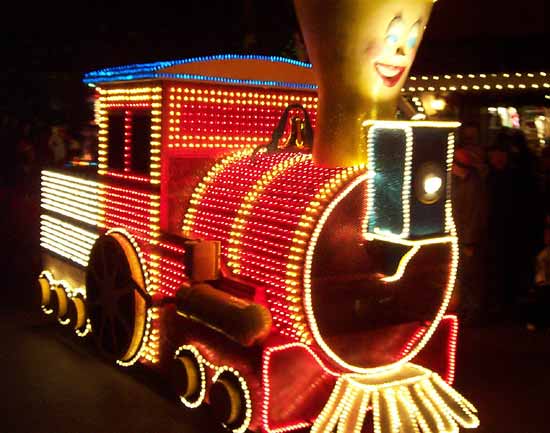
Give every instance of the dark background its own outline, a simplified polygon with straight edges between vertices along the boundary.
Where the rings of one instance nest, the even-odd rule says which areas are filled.
[[[4,15],[1,37],[4,47],[1,80],[0,111],[16,113],[19,117],[76,123],[89,119],[91,114],[85,101],[90,93],[81,81],[84,73],[104,67],[226,53],[284,54],[297,24],[291,0],[206,0],[194,1],[140,3],[124,1],[118,3],[50,2],[33,3],[15,2],[10,4],[11,12]],[[413,73],[529,71],[546,70],[549,35],[545,0],[522,2],[507,0],[439,0],[435,5],[430,22],[413,69]],[[242,48],[246,33],[255,34],[255,46]]]

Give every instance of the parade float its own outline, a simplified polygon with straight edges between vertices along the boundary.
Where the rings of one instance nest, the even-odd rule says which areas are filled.
[[[42,171],[40,236],[44,269],[39,276],[42,310],[79,335],[93,340],[100,355],[125,368],[140,362],[169,380],[182,404],[191,409],[206,405],[229,431],[277,433],[296,431],[355,433],[366,432],[454,432],[479,425],[475,407],[452,388],[459,319],[448,312],[459,257],[450,201],[450,169],[457,122],[395,121],[396,104],[433,6],[432,0],[332,1],[295,0],[295,8],[312,64],[283,58],[246,55],[227,55],[107,68],[86,74],[83,81],[96,87],[95,120],[99,129],[98,164]]]

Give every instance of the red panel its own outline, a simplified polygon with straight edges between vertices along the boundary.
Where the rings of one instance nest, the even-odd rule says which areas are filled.
[[[282,153],[256,158],[245,158],[229,165],[226,169],[216,176],[215,180],[207,189],[202,200],[198,206],[191,234],[197,237],[209,239],[217,239],[221,241],[222,249],[222,254],[227,260],[227,248],[232,225],[243,200],[245,196],[262,176],[266,172],[279,163],[294,156],[290,153]]]
[[[286,106],[292,103],[301,103],[307,109],[313,128],[316,122],[317,96],[311,92],[272,89],[268,90],[248,87],[237,87],[194,85],[185,86],[177,85],[169,89],[168,148],[175,150],[179,148],[239,149],[252,148],[268,142]]]
[[[302,429],[311,425],[311,420],[316,418],[326,403],[334,386],[338,374],[326,368],[308,346],[298,343],[271,347],[265,350],[263,358],[262,377],[264,396],[262,407],[262,426],[264,431],[268,433],[280,433]]]
[[[455,379],[456,351],[458,331],[458,318],[454,315],[446,315],[441,321],[436,331],[424,348],[413,360],[413,362],[428,368],[436,372],[448,383],[452,385]],[[400,358],[408,353],[417,343],[427,330],[427,326],[421,326],[405,346],[402,351]]]

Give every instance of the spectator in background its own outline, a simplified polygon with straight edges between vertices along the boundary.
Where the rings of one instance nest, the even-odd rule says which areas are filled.
[[[480,136],[479,124],[472,122],[467,122],[460,128],[459,135],[459,145],[466,150],[472,157],[472,163],[482,177],[485,178],[488,172],[488,167],[486,159],[486,149],[481,145]]]
[[[69,161],[80,158],[82,152],[81,139],[77,138],[77,134],[74,134],[70,129],[66,128],[64,131],[64,136],[65,142],[67,146],[67,151],[66,160]]]
[[[98,137],[98,129],[96,125],[87,124],[82,128],[81,135],[81,158],[86,161],[96,161],[97,157]]]
[[[543,148],[541,153],[540,160],[540,174],[539,185],[541,192],[541,199],[542,203],[543,211],[545,215],[550,215],[550,146],[548,146]]]
[[[19,123],[16,117],[8,113],[3,115],[0,127],[1,141],[4,153],[2,158],[0,158],[0,185],[2,193],[2,199],[7,198],[9,191],[15,184],[15,166],[13,162],[15,161],[17,153],[17,146],[19,127]]]
[[[51,132],[48,141],[48,148],[50,152],[51,156],[51,163],[54,165],[61,165],[65,163],[67,156],[68,145],[65,139],[64,128],[65,127],[58,125],[51,127]]]
[[[15,172],[17,190],[25,196],[30,194],[35,186],[34,180],[38,177],[38,171],[37,152],[34,133],[33,126],[30,122],[24,122],[21,126],[17,142],[16,157],[14,162],[16,173]]]
[[[544,218],[544,203],[542,199],[542,191],[537,176],[537,158],[530,149],[524,132],[518,129],[509,130],[510,163],[514,179],[514,185],[517,192],[517,199],[516,206],[521,210],[516,217],[516,224],[521,235],[517,237],[517,249],[522,252],[517,258],[518,276],[519,280],[518,295],[520,299],[525,297],[532,286],[535,270],[535,260],[536,256],[543,246]]]
[[[44,168],[51,164],[51,151],[48,146],[48,142],[51,134],[51,128],[47,122],[38,118],[34,123],[35,133],[34,133],[36,149],[37,153],[37,158],[40,169]]]
[[[52,156],[52,161],[54,165],[63,165],[64,163],[80,156],[81,152],[81,145],[79,141],[70,131],[66,125],[57,125],[52,127],[50,136],[48,140],[48,147]]]
[[[523,178],[526,174],[526,167],[518,164],[518,159],[511,151],[516,143],[509,130],[503,129],[488,150],[489,169],[488,180],[489,204],[489,223],[488,227],[489,245],[488,263],[489,267],[489,314],[496,320],[517,320],[520,312],[520,302],[526,295],[532,281],[532,268],[536,251],[534,247],[538,225],[537,212],[532,210],[538,206],[538,198],[532,182]]]
[[[548,314],[550,307],[550,217],[548,217],[544,229],[544,247],[538,253],[536,257],[536,264],[534,278],[534,284],[529,293],[528,313],[527,322],[527,329],[533,331],[539,328],[548,328],[550,322]]]
[[[294,59],[304,62],[310,62],[301,31],[296,29],[292,34],[291,38],[287,45],[282,49],[281,56]]]
[[[478,167],[483,167],[484,163],[482,148],[471,144],[467,147],[462,145],[456,149],[452,170],[452,197],[453,212],[459,244],[459,270],[457,276],[456,295],[458,299],[456,307],[462,319],[470,325],[480,324],[482,320],[487,287],[486,272],[487,195],[483,175]]]
[[[513,174],[511,168],[508,147],[508,141],[502,132],[496,137],[495,141],[488,149],[489,172],[488,177],[489,205],[489,222],[488,226],[489,248],[488,253],[489,275],[489,295],[487,309],[492,319],[501,319],[505,313],[504,309],[510,307],[515,297],[518,283],[516,263],[515,262],[518,228],[515,223],[516,216],[519,212],[515,203],[517,199],[517,190],[514,184]]]

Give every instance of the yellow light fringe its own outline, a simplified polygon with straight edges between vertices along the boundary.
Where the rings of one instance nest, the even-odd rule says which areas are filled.
[[[451,182],[453,161],[454,160],[455,140],[455,133],[451,132],[448,136],[448,140],[447,155],[446,163],[447,181],[450,185]],[[453,230],[454,224],[452,208],[451,195],[451,189],[447,187],[447,191],[445,205],[445,231],[450,232]]]
[[[394,275],[388,276],[381,279],[386,282],[391,282],[398,281],[403,275],[409,262],[419,250],[420,246],[417,245],[411,248],[401,259],[399,263],[398,268]]]
[[[219,174],[230,164],[252,154],[253,149],[246,149],[246,150],[235,152],[226,157],[212,167],[195,189],[191,197],[190,204],[184,217],[182,228],[182,232],[185,236],[192,237],[192,231],[194,224],[195,214],[204,197],[208,188],[212,183],[218,174]]]
[[[108,116],[109,104],[116,103],[127,104],[141,102],[145,102],[150,103],[151,119],[152,123],[151,130],[151,148],[150,153],[155,154],[160,150],[161,144],[162,104],[162,87],[155,87],[123,88],[105,89],[97,88],[96,91],[98,97],[94,106],[96,119],[96,123],[99,127],[98,136],[99,143],[98,150],[99,155],[98,162],[98,174],[105,175],[108,169],[108,148],[107,144],[108,138]],[[160,164],[151,159],[150,162],[150,178],[149,182],[154,185],[160,184]]]
[[[310,237],[311,226],[316,220],[322,212],[327,203],[331,203],[333,197],[349,179],[355,176],[361,176],[362,179],[370,177],[370,173],[364,173],[365,165],[361,164],[347,169],[330,178],[318,191],[301,216],[297,228],[294,233],[290,250],[292,252],[289,256],[285,278],[286,292],[287,296],[286,299],[295,309],[291,318],[293,322],[292,325],[300,341],[306,344],[311,344],[313,339],[307,325],[307,315],[304,309],[302,298],[300,294],[301,275],[296,273],[296,269],[300,269],[303,263],[306,259],[306,252],[305,247]]]
[[[332,433],[336,428],[336,433],[358,433],[362,432],[367,408],[371,405],[373,413],[373,428],[375,433],[458,433],[459,425],[465,428],[476,428],[479,424],[476,408],[434,372],[414,364],[409,363],[392,372],[372,375],[344,374],[338,380],[326,404],[311,429],[311,433]]]
[[[374,164],[374,149],[375,131],[387,129],[401,130],[405,137],[405,156],[403,185],[401,194],[402,202],[402,218],[403,224],[402,231],[398,236],[402,238],[407,238],[410,233],[410,187],[412,179],[413,138],[413,131],[410,122],[386,121],[365,121],[362,126],[368,127],[367,140],[368,170],[373,173],[376,173],[376,168]],[[369,220],[374,210],[373,206],[375,189],[374,176],[367,181],[367,202],[366,211],[362,223],[362,228],[363,236],[366,237],[369,231]],[[426,124],[430,122],[414,122],[414,124]],[[374,227],[372,231],[381,231],[378,227]],[[397,235],[388,232],[387,235]]]
[[[106,235],[110,235],[118,241],[120,245],[124,250],[130,263],[131,270],[134,281],[144,288],[147,293],[151,294],[150,281],[143,254],[138,244],[130,233],[124,229],[118,228],[106,231]],[[138,306],[136,301],[135,311],[136,313],[136,324],[130,347],[124,356],[116,361],[117,364],[124,367],[130,366],[136,363],[144,353],[147,347],[148,340],[150,336],[153,317],[152,309],[145,306],[145,317],[141,317]]]
[[[501,90],[505,88],[515,90],[550,88],[550,84],[547,72],[542,71],[531,73],[499,73],[463,74],[424,76],[410,76],[407,82],[403,86],[401,92],[413,93],[418,92],[438,92],[471,91],[480,92],[490,90]]]
[[[377,168],[374,165],[374,146],[375,132],[379,130],[401,130],[405,137],[405,150],[404,177],[402,191],[402,215],[403,227],[402,232],[398,235],[393,233],[385,232],[376,227],[369,227],[369,220],[374,210],[373,206],[375,189],[374,176],[370,178],[367,183],[366,194],[366,209],[362,223],[362,230],[363,236],[366,240],[374,232],[386,236],[397,236],[401,238],[405,238],[409,236],[410,226],[410,195],[412,176],[413,140],[413,127],[448,128],[459,128],[462,123],[449,121],[394,121],[368,120],[362,123],[363,127],[368,128],[367,139],[368,168],[370,172],[375,173]],[[452,164],[452,159],[454,154],[455,136],[453,132],[448,135],[447,156],[446,161],[448,177]],[[446,231],[450,231],[451,227],[448,223],[452,216],[452,212],[450,200],[450,196],[448,195],[445,203],[446,215]]]
[[[443,299],[438,311],[427,331],[415,347],[401,359],[393,363],[376,367],[363,368],[346,362],[334,352],[324,340],[319,330],[312,304],[312,286],[311,271],[314,251],[320,234],[326,221],[336,206],[361,182],[369,181],[370,171],[359,176],[337,195],[320,217],[310,239],[305,257],[303,278],[304,308],[311,333],[315,341],[329,358],[345,369],[356,373],[375,374],[393,370],[404,365],[411,360],[422,350],[434,333],[447,309],[454,287],[458,264],[458,247],[455,229],[451,209],[447,215],[447,223],[450,228],[450,235],[437,238],[422,240],[412,240],[404,239],[397,235],[374,235],[368,232],[368,239],[378,237],[388,241],[416,247],[426,244],[439,243],[450,243],[452,252],[448,282],[444,292]],[[407,262],[403,262],[400,266],[402,271]]]
[[[229,242],[232,246],[228,249],[230,261],[226,264],[237,275],[240,271],[242,243],[240,239],[244,231],[248,216],[256,201],[268,185],[276,178],[283,173],[289,168],[304,161],[311,159],[311,155],[307,154],[298,154],[282,161],[269,170],[267,170],[250,190],[243,199],[240,207],[234,219],[230,233]]]

